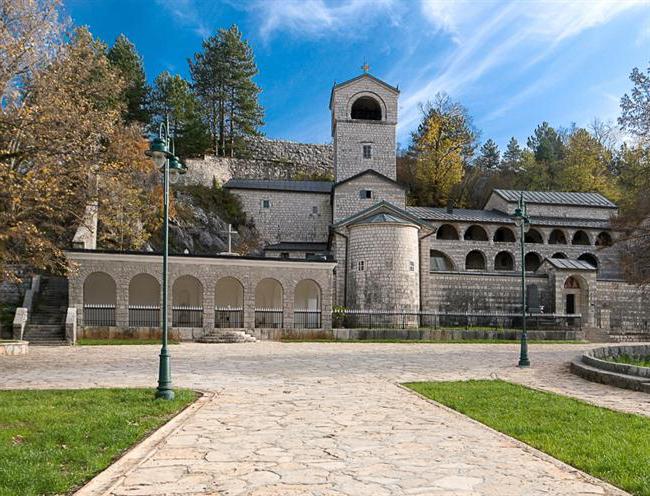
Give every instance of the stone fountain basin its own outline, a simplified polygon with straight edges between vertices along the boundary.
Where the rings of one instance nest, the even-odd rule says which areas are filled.
[[[571,362],[570,367],[572,372],[588,380],[623,388],[650,393],[650,367],[645,367],[609,361],[606,359],[624,355],[632,357],[645,357],[650,355],[650,344],[640,344],[638,345],[615,345],[597,348],[588,351]]]

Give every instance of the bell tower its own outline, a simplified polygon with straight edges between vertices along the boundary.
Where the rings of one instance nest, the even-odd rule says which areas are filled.
[[[394,180],[396,179],[396,131],[399,90],[365,72],[359,76],[333,86],[330,99],[331,125],[334,148],[334,160],[336,183],[371,169]]]

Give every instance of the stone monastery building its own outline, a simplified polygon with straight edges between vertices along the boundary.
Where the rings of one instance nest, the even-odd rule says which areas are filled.
[[[332,309],[338,307],[373,315],[381,327],[382,313],[403,314],[401,324],[406,327],[431,325],[447,314],[502,315],[521,313],[521,266],[527,271],[528,312],[580,317],[582,326],[616,334],[647,331],[650,314],[647,295],[621,280],[609,219],[618,212],[615,204],[596,193],[493,191],[482,210],[434,208],[406,206],[406,189],[396,181],[396,131],[400,90],[366,73],[332,87],[330,102],[335,182],[230,178],[223,186],[238,196],[265,242],[264,257],[174,255],[170,260],[170,288],[173,303],[172,324],[186,338],[200,339],[216,328],[240,328],[263,338],[266,329],[333,328]],[[79,264],[81,270],[70,278],[70,306],[75,309],[80,329],[98,327],[129,329],[150,326],[160,307],[160,255],[72,250],[67,255]],[[512,217],[522,193],[532,222],[525,236],[525,256],[521,258],[519,234]]]

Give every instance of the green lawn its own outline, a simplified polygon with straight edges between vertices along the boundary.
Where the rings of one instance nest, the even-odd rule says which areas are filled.
[[[650,367],[650,356],[638,357],[634,357],[626,355],[618,355],[620,356],[607,358],[606,360],[614,362],[619,363],[638,366],[643,367]]]
[[[617,412],[563,396],[534,390],[502,381],[483,380],[475,381],[410,383],[405,385],[429,398],[448,406],[495,429],[537,448],[560,460],[636,495],[650,496],[650,418]]]
[[[161,339],[86,339],[82,338],[77,340],[77,345],[85,346],[104,345],[161,345]],[[168,344],[178,344],[178,341],[170,340],[169,339]]]
[[[154,400],[154,391],[142,389],[90,389],[86,390],[38,390],[0,391],[0,496],[18,496],[67,494],[104,469],[124,451],[150,432],[163,424],[196,398],[196,394],[188,390],[177,390],[176,400],[170,401]]]
[[[289,343],[312,343],[316,342],[321,343],[396,343],[403,344],[407,343],[412,344],[519,344],[520,340],[490,339],[474,339],[452,340],[418,340],[396,339],[378,339],[356,340],[342,340],[325,338],[323,339],[286,338],[279,341]],[[528,340],[528,344],[583,344],[588,341],[556,340]]]

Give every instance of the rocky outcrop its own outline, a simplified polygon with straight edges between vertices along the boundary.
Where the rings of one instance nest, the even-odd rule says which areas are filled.
[[[263,138],[252,138],[248,140],[246,156],[241,158],[235,158],[207,156],[201,159],[187,159],[188,171],[181,179],[181,184],[201,184],[209,187],[215,179],[220,185],[232,178],[277,179],[302,179],[316,176],[323,177],[333,174],[333,146],[328,144],[308,144],[277,140],[270,140]]]

